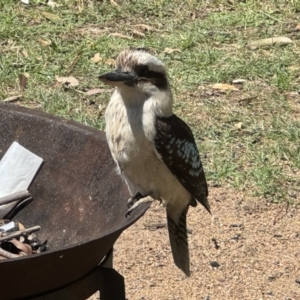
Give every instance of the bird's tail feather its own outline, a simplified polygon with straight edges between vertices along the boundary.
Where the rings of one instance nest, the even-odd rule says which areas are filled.
[[[167,214],[169,236],[173,257],[175,265],[180,269],[188,276],[190,276],[190,264],[189,253],[187,233],[186,221],[187,209],[182,212],[179,221],[177,225],[174,220]]]

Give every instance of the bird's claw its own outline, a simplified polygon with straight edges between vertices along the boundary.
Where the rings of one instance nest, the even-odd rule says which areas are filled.
[[[126,212],[125,216],[126,218],[129,217],[132,211],[130,209]]]
[[[139,192],[137,192],[137,193],[130,198],[129,198],[127,203],[127,207],[130,208],[138,201],[142,198],[145,197]]]
[[[150,196],[143,197],[142,195],[142,198],[136,199],[135,200],[135,201],[129,208],[125,216],[127,217],[130,216],[131,212],[137,208],[140,204],[154,201],[154,199]],[[128,199],[130,200],[133,198]]]

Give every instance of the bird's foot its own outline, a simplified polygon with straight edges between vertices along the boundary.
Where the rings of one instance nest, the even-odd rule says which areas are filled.
[[[140,204],[149,202],[153,202],[155,200],[150,196],[147,196],[140,198],[134,202],[132,206],[131,205],[126,214],[126,218],[127,217],[131,214],[131,212],[137,208]]]
[[[128,208],[130,208],[138,201],[142,198],[146,197],[144,196],[139,192],[138,192],[130,198],[128,200],[127,204]]]

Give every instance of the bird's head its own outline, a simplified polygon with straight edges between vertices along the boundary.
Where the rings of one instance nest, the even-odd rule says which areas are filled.
[[[164,65],[159,59],[143,49],[137,49],[133,50],[125,50],[120,53],[116,60],[116,70],[100,75],[99,79],[103,82],[109,85],[114,86],[121,90],[135,89],[142,93],[151,94],[156,91],[167,90],[169,86],[167,76],[166,69]]]

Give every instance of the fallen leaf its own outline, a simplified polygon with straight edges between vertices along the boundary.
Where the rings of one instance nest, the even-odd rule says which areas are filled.
[[[115,66],[115,60],[113,59],[109,59],[105,61],[106,64],[110,66]]]
[[[137,27],[138,27],[146,31],[151,31],[154,29],[150,26],[145,24],[137,24],[132,26]]]
[[[51,43],[51,40],[45,40],[41,38],[38,38],[37,40],[41,45],[45,47],[46,46],[51,45],[52,41]]]
[[[29,78],[28,74],[26,77],[26,74],[20,74],[19,77],[19,87],[22,92],[24,90],[26,86],[28,81],[28,76]]]
[[[25,226],[20,222],[18,222],[19,231],[20,230],[25,230]]]
[[[165,48],[164,51],[164,53],[166,53],[170,54],[174,52],[178,52],[181,53],[181,50],[179,49]]]
[[[248,80],[242,79],[236,79],[232,81],[232,83],[237,84],[241,84],[247,81]]]
[[[120,6],[113,0],[110,0],[110,2],[113,6],[118,7]]]
[[[273,45],[284,46],[293,43],[291,39],[287,37],[282,37],[278,36],[280,37],[275,37],[264,39],[257,40],[249,43],[247,46],[251,48],[255,48],[263,46],[275,46]]]
[[[6,102],[11,102],[19,100],[22,96],[23,95],[15,95],[17,96],[12,96],[7,98],[1,101]]]
[[[236,129],[241,129],[245,128],[244,124],[241,122],[237,122],[239,123],[235,123],[234,126]]]
[[[297,24],[295,28],[296,31],[300,31],[300,24]]]
[[[63,77],[55,76],[56,80],[61,83],[64,84],[65,84],[72,87],[78,86],[79,84],[78,80],[72,76],[67,77]]]
[[[54,14],[46,12],[42,12],[42,15],[47,19],[53,22],[54,23],[56,23],[61,24],[63,21],[60,17]]]
[[[23,48],[22,53],[25,58],[29,58],[27,57],[29,56],[27,51],[24,49]]]
[[[53,8],[60,6],[60,5],[55,2],[51,0],[48,0],[47,5]]]
[[[140,37],[144,37],[145,35],[145,34],[137,30],[133,30],[132,32],[134,36]]]
[[[91,62],[96,63],[100,62],[102,59],[99,53],[96,53],[93,58],[90,59]]]
[[[95,88],[96,89],[92,89],[86,92],[85,94],[88,95],[93,95],[102,93],[106,91],[107,91],[107,89]]]
[[[132,39],[132,37],[119,33],[112,33],[110,34],[109,35],[109,36],[120,37],[121,38],[128,39]]]
[[[300,66],[296,65],[291,65],[293,66],[289,66],[288,69],[292,71],[298,71],[300,68]]]
[[[292,97],[299,97],[300,95],[300,93],[298,92],[293,91],[291,92],[287,92],[286,95]]]
[[[218,83],[212,86],[214,87],[211,88],[215,89],[224,90],[228,90],[239,91],[239,89],[232,85],[226,84]]]

